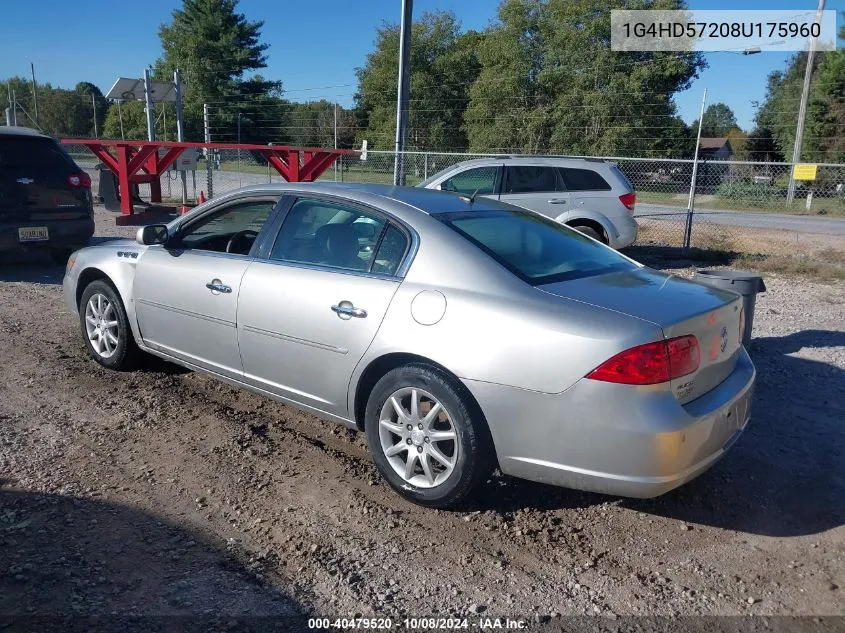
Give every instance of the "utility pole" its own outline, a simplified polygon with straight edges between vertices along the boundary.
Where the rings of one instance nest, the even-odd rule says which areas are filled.
[[[207,188],[207,199],[211,199],[213,196],[213,175],[212,171],[213,151],[211,148],[206,148],[206,166]],[[211,144],[210,119],[210,113],[208,104],[206,102],[203,106],[204,136],[204,140],[206,144]]]
[[[707,89],[705,88],[703,93],[700,112],[693,166],[687,213],[683,242],[683,248],[689,248],[691,243],[692,219],[694,209],[695,193],[697,179],[698,159],[705,106]]]
[[[241,150],[240,146],[241,142],[241,117],[242,113],[239,111],[237,114],[237,142],[239,146],[237,150],[238,175],[239,183],[239,187],[243,186],[242,185],[241,160]]]
[[[787,195],[787,205],[791,205],[793,201],[795,192],[795,185],[794,172],[795,164],[800,161],[806,113],[806,108],[813,69],[813,64],[817,42],[817,37],[811,37],[806,66],[795,137],[789,183]],[[813,24],[820,24],[825,4],[825,0],[819,0],[817,10]]]
[[[93,115],[94,125],[94,138],[98,138],[97,114],[95,96],[93,91],[91,95]],[[36,119],[37,121],[37,114]]]
[[[174,73],[175,112],[176,116],[177,138],[177,142],[184,142],[184,128],[182,104],[182,95],[181,76],[178,68]],[[182,194],[182,202],[183,206],[187,204],[187,191],[186,172],[180,169]]]
[[[6,124],[11,127],[16,125],[15,116],[15,110],[14,103],[12,95],[12,90],[7,87],[8,95],[9,107],[7,107],[5,111],[6,117]]]
[[[35,64],[31,63],[31,75],[32,85],[33,103],[36,126],[40,128],[40,124],[37,99],[36,81],[35,76],[34,65]]]
[[[334,149],[338,149],[338,106],[336,101],[334,104]],[[338,169],[337,164],[339,160],[334,160],[334,180],[337,181]]]
[[[400,50],[399,67],[395,148],[394,185],[405,185],[405,180],[403,154],[406,145],[408,124],[409,72],[410,74],[409,61],[413,0],[402,0],[402,11],[400,31]]]
[[[148,133],[148,141],[155,141],[155,126],[153,106],[153,100],[151,76],[150,69],[145,67],[144,72],[145,105]]]
[[[118,111],[120,128],[121,132],[121,140],[125,140],[124,128],[123,123],[121,105],[121,100],[117,100],[117,107]]]

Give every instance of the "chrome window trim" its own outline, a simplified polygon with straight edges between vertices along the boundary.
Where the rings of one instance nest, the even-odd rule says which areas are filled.
[[[319,272],[326,272],[375,279],[397,283],[401,282],[403,278],[393,275],[388,275],[363,271],[357,271],[349,269],[340,268],[317,264],[312,264],[279,260],[274,260],[267,258],[256,258],[255,263],[265,263],[284,267],[309,270],[313,270]]]

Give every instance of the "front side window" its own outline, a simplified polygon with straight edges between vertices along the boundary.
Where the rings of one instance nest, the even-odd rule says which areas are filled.
[[[559,189],[556,171],[554,167],[518,165],[516,166],[507,166],[503,194],[513,194],[543,192],[555,192]]]
[[[474,195],[472,194],[484,195],[495,194],[497,181],[500,167],[490,166],[469,169],[454,175],[443,182],[440,186],[441,190],[455,192],[467,195]]]
[[[249,253],[254,242],[276,204],[275,200],[252,200],[233,203],[220,210],[209,214],[189,225],[177,235],[175,247],[202,251],[221,252],[245,255]]]
[[[381,216],[339,203],[319,200],[300,199],[290,209],[270,253],[270,260],[324,266],[352,271],[394,275],[407,249],[407,240],[404,233]]]
[[[457,232],[520,278],[533,285],[569,280],[623,270],[633,270],[637,266],[612,250],[584,236],[578,232],[539,215],[507,210],[497,210],[441,214],[434,216]]]

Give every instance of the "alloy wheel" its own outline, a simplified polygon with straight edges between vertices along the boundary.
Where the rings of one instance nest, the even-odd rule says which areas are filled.
[[[87,302],[85,312],[85,325],[88,338],[94,351],[102,358],[110,358],[118,348],[120,334],[118,317],[114,306],[107,296],[98,293],[92,295]]]
[[[453,472],[459,454],[460,446],[456,429],[449,414],[440,402],[428,392],[418,388],[408,387],[397,390],[387,399],[382,407],[379,419],[379,436],[382,450],[393,470],[407,483],[420,488],[433,488],[445,482]]]

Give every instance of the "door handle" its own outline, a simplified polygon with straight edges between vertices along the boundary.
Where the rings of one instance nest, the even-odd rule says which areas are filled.
[[[347,320],[352,317],[361,318],[367,317],[367,312],[363,309],[354,307],[352,303],[348,301],[341,301],[339,304],[331,306],[331,310],[335,312],[340,318]]]
[[[220,294],[218,293],[228,294],[232,292],[232,288],[224,284],[219,279],[215,279],[210,282],[205,284],[206,288],[207,288],[214,294]]]
[[[567,200],[564,198],[552,198],[554,199],[549,199],[548,202],[550,204],[566,204]]]

